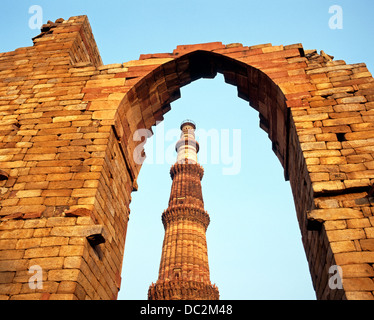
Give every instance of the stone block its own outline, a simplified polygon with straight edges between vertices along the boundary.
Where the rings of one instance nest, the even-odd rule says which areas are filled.
[[[0,263],[0,272],[6,272],[13,271],[26,270],[28,261],[24,259],[20,259],[14,260],[16,259],[13,259],[9,260],[1,260]]]
[[[344,183],[340,181],[324,181],[320,182],[315,182],[312,184],[314,192],[319,193],[321,193],[329,191],[335,191],[344,190],[345,188]]]
[[[372,239],[374,239],[374,227],[367,227],[369,228],[364,228],[367,238]]]
[[[40,238],[42,239],[40,245],[41,247],[50,246],[60,246],[67,245],[69,241],[69,238],[67,237],[55,237],[52,236],[48,237]]]
[[[330,126],[335,126],[348,125],[358,123],[362,123],[363,121],[362,117],[360,116],[356,117],[342,118],[323,120],[322,123],[323,121],[323,126],[329,127]]]
[[[39,247],[41,242],[41,239],[43,238],[30,238],[28,239],[19,239],[17,242],[16,248],[19,249],[26,249],[35,247]]]
[[[364,277],[366,278],[348,278],[343,280],[343,285],[345,290],[350,291],[374,291],[374,283],[372,279],[368,277]]]
[[[345,157],[321,157],[320,160],[320,164],[323,165],[334,165],[345,164],[346,162],[346,161]],[[332,150],[334,149],[329,149]]]
[[[335,254],[335,258],[337,265],[344,266],[342,265],[351,264],[374,263],[374,252],[364,251],[360,252],[351,252]]]
[[[363,213],[359,210],[348,208],[333,208],[331,209],[316,209],[311,211],[307,213],[307,218],[311,220],[315,220],[323,222],[324,221],[335,220],[339,220],[344,219],[342,220],[351,219],[356,219],[363,218]]]
[[[103,225],[75,225],[77,226],[57,227],[52,228],[51,233],[52,236],[58,236],[77,237],[87,237],[96,234],[101,234],[104,232],[103,229]]]
[[[47,219],[46,225],[47,227],[64,226],[74,226],[76,222],[76,218],[74,217],[51,217]]]
[[[355,291],[349,292],[351,291],[346,291],[345,294],[348,300],[374,300],[374,296],[371,292],[365,291]]]
[[[0,284],[12,283],[12,282],[14,278],[15,272],[0,272]]]
[[[51,181],[48,186],[49,190],[58,189],[69,189],[80,188],[83,186],[84,182],[83,180],[72,180],[68,181]]]
[[[95,188],[83,188],[81,189],[74,189],[71,195],[73,197],[88,197],[95,196],[97,191],[97,189]]]
[[[344,103],[350,104],[359,103],[363,103],[367,102],[367,99],[363,96],[355,96],[353,97],[349,97],[338,99],[337,100],[338,104],[346,104]]]
[[[78,280],[78,276],[80,272],[80,270],[78,269],[61,269],[59,270],[52,270],[48,271],[48,280],[51,281],[76,281]]]
[[[44,273],[44,271],[54,269],[58,269],[63,267],[63,265],[64,257],[44,257],[40,258],[33,258],[29,260],[28,265],[28,269],[32,266],[39,266],[42,268],[42,272]],[[43,274],[43,276],[46,281],[46,275]],[[30,274],[28,274],[28,277],[30,277]]]
[[[18,198],[22,198],[35,197],[41,196],[42,190],[38,189],[40,190],[21,190],[16,193],[16,195]]]
[[[34,230],[32,229],[17,229],[13,230],[6,230],[1,232],[0,235],[0,239],[13,239],[30,238],[33,234]]]
[[[16,247],[17,241],[19,240],[15,239],[11,239],[13,240],[0,240],[0,250],[2,250],[15,249]]]
[[[344,252],[351,252],[355,251],[355,246],[353,241],[337,241],[331,243],[331,249],[334,254]]]
[[[323,113],[319,114],[311,114],[298,116],[294,116],[293,118],[295,122],[296,122],[315,121],[328,119],[329,117],[328,113]]]
[[[27,249],[25,252],[24,258],[32,258],[51,257],[58,256],[60,249],[59,247],[42,247],[38,248],[35,248]]]
[[[353,229],[358,228],[366,228],[371,226],[370,222],[368,218],[363,218],[361,219],[351,219],[347,220],[348,229],[349,228]]]
[[[0,253],[0,261],[3,260],[21,259],[22,258],[24,254],[24,250],[18,249],[16,250],[1,250]]]
[[[85,248],[83,245],[73,245],[69,244],[71,245],[61,246],[59,254],[61,256],[82,256]]]
[[[374,239],[362,239],[361,241],[360,239],[360,243],[362,250],[367,251],[374,251]]]
[[[316,150],[326,149],[326,143],[322,141],[318,142],[308,142],[302,143],[300,144],[301,148],[303,151]]]
[[[346,265],[342,266],[343,278],[343,279],[350,278],[370,277],[374,277],[374,269],[368,264],[354,264],[350,265]]]
[[[83,258],[79,256],[68,256],[64,258],[64,268],[67,269],[71,268],[75,269],[79,269],[81,266]]]

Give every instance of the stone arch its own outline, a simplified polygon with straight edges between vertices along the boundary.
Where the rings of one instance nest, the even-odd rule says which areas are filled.
[[[316,50],[304,50],[301,44],[273,46],[269,44],[247,47],[240,44],[211,43],[179,46],[171,53],[141,55],[139,60],[109,65],[103,65],[86,15],[46,24],[32,46],[0,54],[1,99],[0,104],[0,184],[2,200],[0,210],[0,297],[6,299],[116,299],[121,281],[121,270],[132,191],[137,189],[136,181],[141,165],[136,163],[133,156],[136,144],[132,136],[137,129],[150,129],[170,108],[170,103],[180,96],[179,88],[201,77],[214,77],[217,72],[223,73],[226,82],[238,86],[238,95],[259,111],[261,127],[268,132],[275,153],[285,169],[285,178],[291,182],[298,220],[316,294],[318,299],[374,299],[374,220],[373,216],[374,150],[374,80],[364,63],[348,64]],[[42,268],[46,286],[43,290],[29,288],[27,272],[35,263]],[[343,287],[329,281],[336,269],[337,264],[343,272]]]
[[[224,54],[198,49],[179,56],[174,51],[175,59],[161,65],[146,75],[133,86],[118,109],[130,110],[135,107],[142,111],[141,125],[133,123],[133,129],[145,126],[149,130],[156,120],[162,120],[162,115],[170,109],[170,102],[180,97],[179,88],[199,78],[214,78],[218,72],[223,74],[227,83],[237,86],[238,96],[246,100],[259,112],[260,126],[268,133],[273,149],[284,169],[285,178],[290,180],[300,227],[314,285],[318,298],[327,298],[332,299],[347,298],[344,291],[329,285],[329,278],[333,276],[331,267],[337,265],[334,254],[335,246],[346,245],[357,237],[363,240],[364,235],[349,235],[359,230],[340,229],[337,224],[364,218],[364,210],[369,213],[370,208],[364,209],[356,206],[345,208],[339,204],[347,198],[355,198],[367,200],[355,200],[371,206],[367,199],[372,180],[344,179],[345,173],[356,165],[347,163],[340,151],[347,137],[356,137],[361,135],[350,131],[348,119],[340,120],[343,114],[338,113],[354,110],[364,110],[362,105],[352,106],[351,102],[365,103],[369,101],[365,97],[355,93],[360,91],[354,80],[342,81],[338,84],[318,86],[320,73],[335,72],[337,76],[352,68],[362,68],[362,64],[348,67],[341,62],[333,63],[331,57],[323,53],[314,58],[320,59],[323,65],[320,69],[309,71],[309,62],[301,46],[288,48],[287,65],[277,60],[271,63],[272,67],[267,74],[261,70],[262,63],[266,66],[269,61],[260,59],[260,69],[248,64]],[[349,292],[348,295],[364,297],[368,292]],[[337,168],[332,167],[337,163],[343,165],[343,172],[334,172]],[[319,164],[325,164],[324,172],[320,173],[318,168]],[[133,142],[131,136],[126,140],[129,147]],[[360,174],[369,177],[371,173],[361,166],[367,172]],[[308,171],[308,163],[313,168],[318,170]],[[328,203],[335,202],[340,203],[331,207]],[[356,119],[352,122],[362,123],[360,119]],[[343,270],[352,270],[350,265]],[[295,63],[295,69],[289,67]],[[350,240],[344,244],[346,237]],[[145,57],[153,59],[153,55]],[[311,57],[317,53],[311,52]],[[355,153],[349,149],[349,154]],[[276,48],[275,52],[282,51]],[[331,240],[336,235],[337,239]]]
[[[249,102],[252,107],[259,111],[260,127],[267,132],[272,143],[272,148],[285,170],[285,177],[288,177],[287,148],[289,129],[289,116],[285,97],[282,91],[267,74],[249,65],[221,54],[202,50],[196,50],[159,66],[139,80],[127,93],[117,110],[116,127],[119,131],[123,132],[124,123],[128,118],[135,117],[134,109],[140,110],[143,119],[135,125],[136,120],[129,123],[130,135],[123,138],[132,151],[139,142],[133,140],[134,132],[141,127],[150,130],[157,121],[163,121],[163,114],[170,110],[170,103],[180,97],[180,88],[200,78],[213,78],[219,73],[224,74],[225,82],[237,87],[239,97]],[[164,91],[160,95],[160,89]]]
[[[294,199],[300,213],[298,218],[300,227],[306,233],[306,211],[311,209],[313,202],[311,195],[311,183],[297,138],[296,128],[293,123],[290,110],[287,106],[287,99],[281,88],[275,83],[273,79],[261,70],[234,58],[210,51],[197,49],[182,55],[157,67],[137,81],[121,102],[117,110],[115,121],[115,131],[122,133],[123,144],[127,146],[129,156],[133,155],[130,166],[134,168],[134,182],[142,166],[132,160],[141,156],[135,154],[135,150],[140,141],[133,141],[135,130],[144,128],[151,130],[157,121],[163,121],[163,115],[171,109],[170,103],[181,97],[180,88],[192,82],[202,78],[213,78],[219,73],[223,74],[226,83],[236,86],[238,91],[238,97],[248,101],[250,106],[259,112],[260,127],[268,133],[269,138],[272,142],[272,148],[284,169],[285,180],[290,180],[289,169],[291,162],[291,184],[295,197]],[[139,123],[134,119],[133,109],[140,109],[141,117]],[[127,125],[128,118],[133,120],[129,124],[129,134],[122,128]],[[300,54],[301,50],[297,48],[292,54]],[[288,86],[291,82],[291,78],[287,82]]]

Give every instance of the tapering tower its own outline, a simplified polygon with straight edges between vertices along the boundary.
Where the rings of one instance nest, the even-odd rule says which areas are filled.
[[[176,145],[177,160],[170,170],[172,181],[171,192],[168,207],[162,214],[162,220],[165,230],[158,280],[150,286],[148,293],[148,300],[219,300],[219,289],[210,283],[206,236],[206,231],[210,221],[209,215],[204,209],[204,204],[202,194],[201,181],[204,171],[197,161],[197,153],[199,149],[199,145],[195,139],[195,131],[196,127],[193,121],[187,120],[181,124],[181,136]]]

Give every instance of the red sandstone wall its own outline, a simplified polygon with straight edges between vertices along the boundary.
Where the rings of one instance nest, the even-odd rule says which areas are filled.
[[[170,108],[170,103],[180,97],[179,88],[201,77],[214,77],[217,72],[223,72],[226,82],[238,86],[238,95],[259,111],[260,127],[265,130],[292,186],[299,223],[317,297],[323,299],[373,299],[374,285],[374,244],[373,193],[374,81],[364,63],[348,65],[343,61],[334,61],[326,54],[304,49],[301,44],[285,46],[262,45],[247,47],[240,44],[224,45],[220,43],[179,46],[171,53],[142,55],[139,60],[104,66],[101,61],[87,18],[82,16],[44,26],[42,35],[34,39],[34,46],[0,54],[0,188],[1,194],[0,221],[0,297],[6,299],[111,299],[117,296],[132,191],[137,189],[136,178],[141,166],[135,163],[133,155],[136,145],[132,134],[139,128],[151,128]],[[330,266],[336,264],[342,266],[344,290],[331,289],[328,284]],[[43,269],[43,289],[30,289],[28,269],[36,263]]]

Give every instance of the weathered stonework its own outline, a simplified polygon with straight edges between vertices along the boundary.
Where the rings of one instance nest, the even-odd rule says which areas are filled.
[[[239,95],[259,112],[260,127],[268,133],[274,151],[284,168],[285,178],[290,180],[303,241],[316,294],[319,299],[374,299],[374,212],[373,207],[374,157],[374,80],[364,63],[348,65],[325,54],[303,49],[301,44],[273,46],[269,44],[248,47],[238,44],[213,43],[179,46],[171,53],[141,55],[139,60],[103,66],[87,17],[81,16],[44,25],[42,34],[34,39],[34,46],[0,54],[0,261],[0,298],[5,299],[116,299],[120,285],[120,277],[132,191],[137,189],[136,181],[141,165],[136,163],[137,156],[134,152],[139,141],[133,141],[133,134],[139,128],[151,128],[170,108],[170,103],[180,97],[179,88],[203,77],[212,79],[218,72],[223,74],[227,83],[237,86]],[[337,264],[343,268],[343,290],[331,289],[328,284],[330,267]],[[44,287],[30,290],[28,269],[35,264],[42,266]]]

